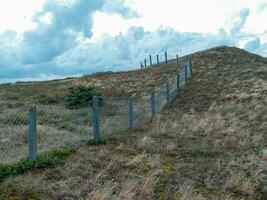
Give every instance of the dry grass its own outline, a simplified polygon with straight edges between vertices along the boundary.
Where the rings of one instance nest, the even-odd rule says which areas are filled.
[[[6,179],[0,183],[0,199],[132,199],[223,199],[266,199],[266,180],[267,162],[266,158],[267,130],[267,100],[266,85],[267,81],[266,70],[267,60],[234,48],[220,48],[193,54],[194,74],[178,98],[149,125],[142,127],[119,139],[110,142],[104,146],[83,146],[74,154],[67,159],[64,165],[42,171],[36,171]]]

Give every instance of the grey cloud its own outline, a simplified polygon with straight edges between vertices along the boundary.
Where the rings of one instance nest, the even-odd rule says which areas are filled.
[[[139,17],[138,13],[134,11],[125,5],[125,0],[115,0],[117,1],[111,0],[107,0],[102,10],[107,13],[111,14],[113,13],[117,13],[121,15],[125,18],[127,19],[130,18],[134,18]]]
[[[240,32],[244,26],[248,17],[250,14],[250,12],[248,8],[245,8],[243,9],[239,12],[238,19],[233,25],[232,30],[231,28],[230,32],[232,35],[236,35],[236,34],[240,33]]]
[[[249,51],[254,52],[258,50],[260,48],[261,44],[260,39],[258,38],[254,38],[256,39],[251,40],[248,42],[247,43],[244,47],[244,49]]]

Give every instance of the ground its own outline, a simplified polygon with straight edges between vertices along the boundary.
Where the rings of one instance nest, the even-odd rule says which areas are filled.
[[[130,132],[118,135],[111,140],[105,145],[96,146],[86,145],[82,146],[74,153],[66,159],[63,164],[54,168],[31,171],[24,174],[4,179],[0,183],[0,199],[158,199],[266,199],[267,165],[267,60],[236,48],[221,47],[197,53],[192,55],[193,65],[193,74],[177,98],[151,123]]]

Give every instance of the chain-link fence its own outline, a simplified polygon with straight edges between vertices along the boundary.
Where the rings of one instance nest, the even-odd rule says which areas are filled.
[[[33,112],[32,107],[16,109],[8,109],[0,111],[0,164],[6,164],[13,163],[26,158],[35,159],[37,153],[44,152],[60,147],[71,146],[79,146],[86,143],[91,139],[97,139],[103,135],[123,132],[129,129],[133,129],[146,123],[151,121],[156,114],[164,109],[164,107],[170,103],[178,93],[181,87],[185,84],[185,80],[189,77],[192,71],[192,63],[189,61],[180,64],[180,72],[174,77],[169,78],[167,82],[153,91],[141,97],[130,98],[128,97],[104,97],[97,100],[97,104],[92,105],[86,105],[78,107],[66,108],[62,106],[40,105],[34,108],[37,112]],[[177,65],[175,61],[168,61],[173,65]]]

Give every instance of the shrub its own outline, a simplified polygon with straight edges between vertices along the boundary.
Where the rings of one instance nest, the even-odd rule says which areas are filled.
[[[98,96],[100,102],[103,102],[103,99],[101,93],[96,91],[92,88],[90,87],[88,88],[84,86],[80,85],[79,85],[69,89],[69,90],[65,97],[65,103],[67,108],[81,107],[83,106],[92,105],[92,102],[93,96]]]

